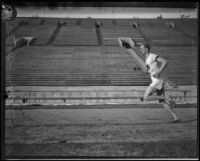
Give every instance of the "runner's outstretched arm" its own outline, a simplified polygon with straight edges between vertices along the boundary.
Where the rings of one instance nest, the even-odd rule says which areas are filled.
[[[158,57],[157,60],[161,65],[160,70],[156,73],[153,75],[156,77],[160,76],[160,75],[163,71],[167,65],[168,64],[167,60],[164,59],[160,57]]]

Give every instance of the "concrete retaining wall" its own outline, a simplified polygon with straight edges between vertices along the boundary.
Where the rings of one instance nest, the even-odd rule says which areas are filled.
[[[149,104],[153,103],[154,105],[158,101],[154,101],[142,102],[141,99],[142,95],[143,97],[144,92],[147,87],[145,86],[100,86],[78,87],[57,87],[35,86],[17,86],[15,87],[7,87],[7,91],[10,91],[8,99],[6,101],[6,105],[30,105],[34,104],[45,105],[76,105],[103,104]],[[188,103],[197,103],[197,86],[179,86],[178,89],[166,89],[166,95],[171,95],[177,103],[183,104]]]

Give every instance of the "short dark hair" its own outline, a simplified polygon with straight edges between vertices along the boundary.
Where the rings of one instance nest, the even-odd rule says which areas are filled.
[[[150,50],[150,45],[146,43],[145,45],[144,43],[144,47],[148,49],[148,53]]]

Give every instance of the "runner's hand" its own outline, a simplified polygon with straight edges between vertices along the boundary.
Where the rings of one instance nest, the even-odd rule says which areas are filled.
[[[158,78],[160,76],[160,72],[155,72],[157,73],[153,74],[153,77]]]

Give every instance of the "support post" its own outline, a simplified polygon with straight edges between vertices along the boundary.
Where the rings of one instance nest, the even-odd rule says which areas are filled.
[[[1,134],[1,156],[5,157],[5,101],[6,97],[5,80],[5,61],[6,63],[5,56],[5,44],[6,40],[5,36],[6,30],[6,26],[5,22],[2,21],[1,24],[1,129],[2,127]]]
[[[101,28],[101,23],[99,22],[95,22],[96,34],[99,47],[100,46],[104,45],[103,44],[103,40],[101,30],[100,26]]]

